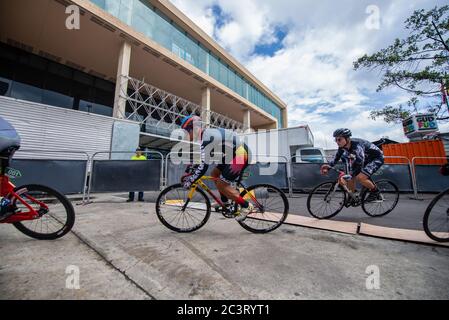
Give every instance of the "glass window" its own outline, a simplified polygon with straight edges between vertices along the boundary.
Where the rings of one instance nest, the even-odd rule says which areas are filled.
[[[112,83],[108,81],[102,79],[96,78],[95,81],[95,87],[102,90],[112,92],[116,91],[115,90],[115,85]]]
[[[219,77],[219,81],[226,86],[228,86],[228,71],[226,66],[220,61],[219,65],[220,69]]]
[[[199,47],[198,54],[198,68],[203,71],[203,72],[208,73],[207,66],[208,52],[205,48],[200,45]]]
[[[107,106],[92,102],[84,100],[80,100],[79,105],[79,110],[82,111],[90,113],[98,114],[106,116],[112,116],[113,112],[113,111],[112,107]]]
[[[105,0],[105,3],[103,8],[108,12],[116,17],[120,16],[119,15],[120,7],[120,1],[114,0]]]
[[[0,78],[0,96],[10,96],[10,92],[12,81],[4,78]]]
[[[106,0],[91,0],[93,3],[102,8],[105,9],[106,7],[105,2],[106,4]]]
[[[127,24],[131,26],[132,24],[133,17],[133,13],[132,8],[133,10],[133,4],[134,0],[121,0],[115,2],[120,2],[118,14],[118,18]]]
[[[114,101],[114,92],[111,92],[98,89],[95,89],[93,102],[103,105],[108,106],[112,108]]]
[[[78,82],[87,85],[92,86],[94,81],[94,78],[91,76],[85,73],[78,71],[74,71],[74,78],[75,82]]]
[[[73,75],[72,69],[61,64],[50,62],[48,66],[48,70],[49,72],[58,76],[59,76],[70,79],[74,76]]]
[[[42,89],[39,88],[34,86],[14,81],[13,81],[11,89],[11,97],[18,99],[30,101],[40,103],[42,102]]]
[[[48,73],[45,83],[44,89],[47,90],[57,92],[64,95],[71,96],[71,94],[72,80],[67,79],[62,77],[55,76]]]
[[[63,94],[57,92],[46,90],[42,90],[42,103],[45,104],[59,107],[72,109],[74,100],[73,98]]]
[[[209,57],[209,72],[210,76],[219,81],[219,62],[215,56],[211,55]]]
[[[13,72],[15,68],[14,67],[12,62],[7,60],[1,59],[0,57],[0,77],[8,78],[9,79],[13,79]]]
[[[38,87],[42,87],[44,78],[41,71],[34,69],[31,68],[27,66],[16,64],[13,71],[14,73],[14,77],[12,80],[26,84],[27,84]]]

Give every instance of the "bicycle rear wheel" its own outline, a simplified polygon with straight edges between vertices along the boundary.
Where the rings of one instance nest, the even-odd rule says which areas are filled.
[[[266,184],[260,184],[251,186],[242,192],[241,197],[252,204],[254,207],[254,211],[249,214],[243,221],[238,221],[241,226],[247,230],[254,233],[265,233],[273,231],[279,227],[286,220],[289,210],[289,204],[286,196],[281,190],[273,186]]]
[[[377,187],[380,192],[380,200],[366,201],[370,193],[368,189],[365,189],[361,195],[362,204],[362,208],[364,212],[368,215],[372,217],[379,217],[384,216],[391,212],[396,206],[399,200],[399,190],[397,186],[392,182],[387,180],[381,180],[375,183]]]
[[[426,210],[423,220],[423,225],[425,233],[432,239],[438,242],[449,242],[449,188],[435,197],[429,205]]]
[[[48,187],[37,185],[27,185],[15,188],[15,192],[19,194],[22,199],[38,213],[41,217],[37,219],[33,220],[17,222],[12,224],[21,232],[33,238],[40,240],[53,240],[61,237],[70,231],[74,224],[75,220],[75,214],[74,209],[70,201],[62,194]],[[17,207],[17,211],[25,213],[30,210],[16,198],[14,198],[11,203]],[[49,208],[48,209],[39,203],[39,201]]]
[[[310,214],[314,217],[318,219],[329,219],[333,217],[339,213],[343,209],[347,197],[346,193],[340,186],[336,186],[338,182],[334,181],[329,181],[321,184],[314,188],[310,193],[307,200],[307,208]]]
[[[183,188],[182,184],[177,184],[167,188],[161,192],[156,202],[156,212],[159,219],[166,227],[174,231],[182,233],[186,233],[195,231],[201,228],[206,223],[210,216],[211,210],[211,205],[209,199],[202,189],[197,188],[191,200],[188,202],[188,195],[190,191]],[[184,210],[182,209],[186,206]]]

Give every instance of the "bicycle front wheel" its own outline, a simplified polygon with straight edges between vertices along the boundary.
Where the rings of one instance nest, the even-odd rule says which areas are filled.
[[[380,192],[379,198],[371,201],[368,201],[369,190],[365,189],[361,196],[362,204],[362,208],[364,212],[368,215],[372,217],[379,217],[384,216],[391,212],[396,206],[399,200],[399,190],[397,186],[392,182],[387,180],[381,180],[375,183],[377,188]]]
[[[37,185],[27,185],[15,188],[15,192],[19,194],[20,198],[37,212],[40,216],[40,218],[33,220],[17,222],[12,224],[21,232],[33,238],[40,240],[53,240],[61,237],[70,231],[74,224],[75,220],[75,214],[74,209],[70,201],[62,194],[48,187]],[[16,198],[13,198],[13,204],[18,212],[29,212],[29,208]]]
[[[201,228],[206,223],[210,216],[211,210],[211,204],[206,194],[201,189],[197,188],[193,194],[192,199],[188,199],[189,190],[185,190],[181,184],[177,184],[167,188],[161,192],[156,202],[156,212],[159,219],[166,227],[174,231],[182,233],[186,233],[195,231]]]
[[[289,210],[289,204],[286,196],[281,190],[273,186],[266,184],[252,185],[241,193],[241,197],[243,198],[254,206],[254,211],[249,214],[243,221],[239,221],[240,225],[247,230],[254,233],[265,233],[273,231],[279,227],[286,220]]]
[[[339,213],[342,209],[346,201],[346,192],[338,185],[337,187],[337,182],[324,182],[313,189],[310,193],[307,200],[307,208],[310,214],[314,217],[318,219],[329,219],[333,217]]]
[[[438,242],[449,242],[449,188],[435,197],[429,205],[426,210],[423,220],[423,225],[425,233],[432,239]]]

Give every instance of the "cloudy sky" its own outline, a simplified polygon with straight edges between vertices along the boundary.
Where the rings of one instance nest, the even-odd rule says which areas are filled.
[[[399,141],[406,141],[400,125],[388,125],[381,120],[375,121],[369,119],[370,110],[389,104],[397,104],[408,101],[410,96],[398,89],[391,89],[376,93],[380,78],[378,72],[353,71],[353,62],[365,53],[372,53],[391,44],[395,38],[405,37],[404,21],[414,10],[444,5],[447,1],[433,0],[402,0],[386,1],[343,0],[337,1],[322,0],[169,0],[176,6],[288,104],[289,127],[309,123],[315,138],[315,145],[327,148],[335,148],[331,132],[337,127],[350,127],[355,136],[375,141],[383,136]]]

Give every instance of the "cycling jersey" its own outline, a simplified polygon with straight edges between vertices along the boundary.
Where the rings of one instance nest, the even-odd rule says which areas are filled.
[[[383,165],[384,161],[383,153],[377,146],[370,142],[362,139],[351,139],[351,145],[349,149],[343,148],[339,148],[335,157],[328,165],[333,166],[341,159],[346,164],[346,172],[356,177],[361,172],[369,177],[373,174]]]
[[[201,147],[200,148],[200,163],[187,170],[193,174],[184,181],[189,183],[193,183],[203,176],[206,172],[209,166],[210,161],[206,161],[206,157],[213,156],[212,151],[221,153],[221,160],[217,167],[221,172],[220,179],[228,183],[237,180],[248,165],[249,150],[245,143],[240,140],[234,132],[220,128],[215,129],[207,129],[203,131]]]

